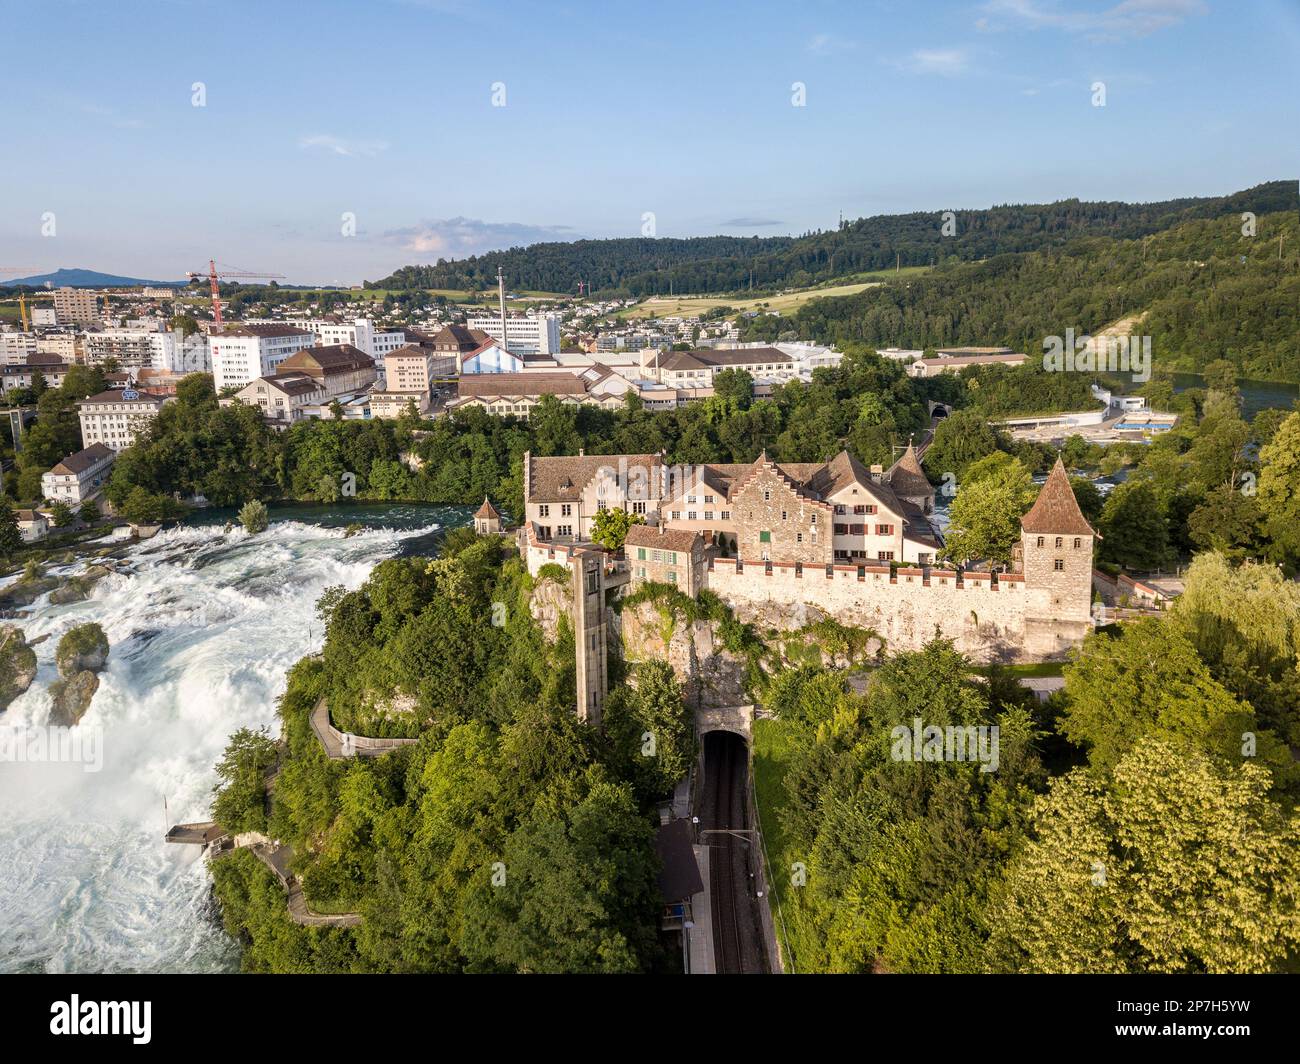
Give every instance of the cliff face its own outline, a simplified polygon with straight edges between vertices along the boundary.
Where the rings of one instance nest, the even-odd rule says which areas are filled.
[[[739,705],[748,701],[744,693],[745,661],[724,648],[715,622],[707,620],[688,621],[649,601],[610,612],[610,632],[621,641],[624,659],[630,663],[649,660],[666,660],[684,685],[688,698],[697,709]]]
[[[531,593],[529,605],[531,617],[540,625],[547,644],[554,644],[558,634],[560,618],[569,616],[572,604],[572,594],[569,585],[549,578],[542,578],[537,580]]]

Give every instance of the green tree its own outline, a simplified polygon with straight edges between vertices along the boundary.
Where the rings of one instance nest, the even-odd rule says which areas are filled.
[[[23,545],[21,533],[17,523],[17,517],[8,498],[0,499],[0,558],[8,562]]]
[[[258,732],[242,727],[231,736],[221,761],[215,767],[221,782],[213,788],[214,798],[212,811],[213,819],[226,830],[235,833],[266,830],[266,773],[277,761],[276,745],[264,728]]]
[[[62,501],[56,501],[50,505],[51,516],[56,527],[63,528],[72,524],[75,519],[74,513],[68,505]]]
[[[1264,530],[1269,542],[1270,557],[1291,566],[1300,565],[1300,411],[1289,415],[1278,428],[1271,442],[1262,448],[1259,455],[1261,470],[1259,475],[1257,499],[1264,518]]]
[[[1231,765],[1154,740],[1143,741],[1119,762],[1109,782],[1077,770],[1056,781],[1034,807],[1034,834],[1007,871],[999,902],[989,915],[991,967],[1000,970],[1076,973],[1203,972],[1277,972],[1300,945],[1300,817],[1269,800],[1269,771],[1252,763]]]
[[[934,439],[923,460],[924,467],[933,481],[941,480],[944,473],[953,473],[960,483],[964,478],[968,467],[974,462],[999,450],[1005,450],[1001,435],[989,425],[986,415],[974,410],[958,410],[940,422],[935,431]]]
[[[1170,556],[1168,529],[1153,488],[1147,480],[1132,477],[1112,490],[1106,501],[1101,517],[1102,535],[1101,555],[1103,559],[1133,570],[1144,571],[1155,569],[1167,563]]]
[[[609,550],[617,550],[622,548],[630,526],[644,523],[644,518],[639,515],[631,515],[621,508],[606,508],[597,512],[594,518],[592,540]]]
[[[1035,495],[1030,474],[1016,458],[996,452],[969,464],[966,479],[959,481],[959,490],[950,507],[950,528],[945,537],[944,555],[958,563],[978,559],[1005,564],[1010,564],[1013,548],[1020,540],[1020,519],[1033,503]]]
[[[269,517],[266,505],[258,500],[249,500],[239,511],[238,519],[249,534],[255,534],[266,530],[269,522]]]

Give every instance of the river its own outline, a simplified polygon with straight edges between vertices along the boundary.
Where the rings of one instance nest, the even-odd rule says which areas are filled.
[[[40,637],[36,682],[0,716],[0,727],[43,726],[49,709],[48,684],[58,676],[53,657],[59,636],[72,626],[94,620],[103,626],[112,650],[98,690],[78,730],[96,729],[103,761],[97,772],[77,763],[0,763],[0,972],[218,972],[238,970],[238,948],[222,930],[210,892],[210,878],[196,848],[164,844],[162,836],[169,823],[207,819],[216,765],[233,730],[268,726],[277,733],[275,705],[291,665],[323,641],[313,604],[327,585],[360,586],[377,561],[401,555],[431,553],[441,530],[469,523],[473,508],[386,504],[350,506],[297,506],[272,509],[270,529],[256,536],[222,529],[227,513],[213,510],[129,549],[122,572],[104,578],[85,602],[52,607],[43,596],[19,623],[29,643]],[[348,538],[342,527],[356,521],[368,527]]]
[[[1295,408],[1294,404],[1300,395],[1300,385],[1293,383],[1261,381],[1242,378],[1237,380],[1237,386],[1242,394],[1242,416],[1249,420],[1262,409],[1277,408],[1289,411]],[[1202,375],[1189,373],[1174,373],[1173,378],[1174,392],[1181,392],[1189,388],[1205,386]]]

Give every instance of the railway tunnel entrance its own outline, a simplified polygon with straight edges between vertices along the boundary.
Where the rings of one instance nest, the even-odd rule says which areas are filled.
[[[708,848],[708,885],[715,972],[719,974],[760,974],[772,971],[769,950],[771,918],[768,909],[760,840],[751,812],[749,747],[744,737],[732,731],[714,730],[702,735],[703,780],[699,793],[699,842]]]

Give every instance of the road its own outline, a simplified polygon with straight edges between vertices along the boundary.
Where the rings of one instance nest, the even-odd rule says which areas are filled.
[[[745,741],[733,733],[717,731],[704,735],[705,769],[700,809],[702,840],[710,846],[710,899],[716,970],[720,974],[766,973],[767,965],[758,906],[749,864],[751,848],[757,845],[757,835],[742,834],[752,827],[747,818],[748,757]]]

